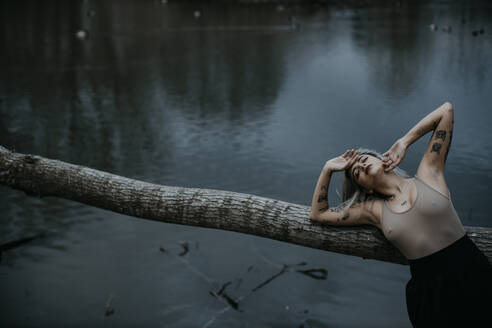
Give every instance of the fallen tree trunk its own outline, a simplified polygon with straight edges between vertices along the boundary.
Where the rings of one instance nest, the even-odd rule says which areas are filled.
[[[404,256],[391,244],[385,238],[380,230],[372,226],[341,227],[316,224],[309,220],[309,207],[246,194],[217,190],[174,187],[153,184],[123,177],[105,172],[42,157],[12,152],[0,146],[0,183],[38,197],[51,196],[63,198],[127,215],[156,221],[240,232],[333,252],[402,264],[409,264]],[[480,227],[465,227],[470,236],[492,263],[492,229]]]

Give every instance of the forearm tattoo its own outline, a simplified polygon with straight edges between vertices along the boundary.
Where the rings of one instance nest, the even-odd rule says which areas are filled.
[[[435,153],[440,154],[440,150],[442,146],[442,144],[438,143],[434,143],[432,146],[431,153],[433,152],[437,152]]]
[[[436,130],[435,137],[437,139],[442,139],[444,143],[446,136],[446,131],[444,130],[438,130],[437,132]]]
[[[318,197],[318,203],[320,203],[324,201],[328,201],[328,186],[324,185],[322,186],[321,187],[321,193]]]

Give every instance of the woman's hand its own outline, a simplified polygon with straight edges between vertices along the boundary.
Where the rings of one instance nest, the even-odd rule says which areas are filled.
[[[349,150],[348,150],[342,155],[331,159],[325,163],[324,170],[337,171],[341,171],[346,169],[350,167],[355,161],[357,157],[358,153],[358,152],[353,149]]]
[[[398,139],[388,151],[383,154],[383,165],[387,167],[385,167],[385,172],[388,172],[392,170],[398,166],[404,158],[407,147],[403,140],[402,139]]]

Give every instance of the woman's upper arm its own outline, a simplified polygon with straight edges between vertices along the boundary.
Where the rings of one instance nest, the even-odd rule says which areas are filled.
[[[354,204],[348,208],[342,207],[338,207],[330,208],[318,214],[315,218],[311,218],[312,220],[326,223],[334,225],[342,225],[346,226],[371,224],[379,227],[380,218],[379,217],[377,208],[381,209],[380,204],[375,200],[372,200]]]
[[[453,131],[454,119],[454,111],[451,104],[447,103],[446,109],[432,134],[425,153],[421,161],[417,171],[417,176],[435,187],[439,190],[447,194],[447,187],[444,180],[444,170],[447,157],[451,144]]]

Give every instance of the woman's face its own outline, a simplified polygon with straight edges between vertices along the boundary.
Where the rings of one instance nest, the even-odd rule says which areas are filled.
[[[349,170],[349,172],[352,178],[356,183],[364,188],[369,191],[373,189],[375,179],[380,175],[384,173],[383,162],[379,159],[371,155],[365,154],[361,154],[363,155],[358,155],[356,161]]]

